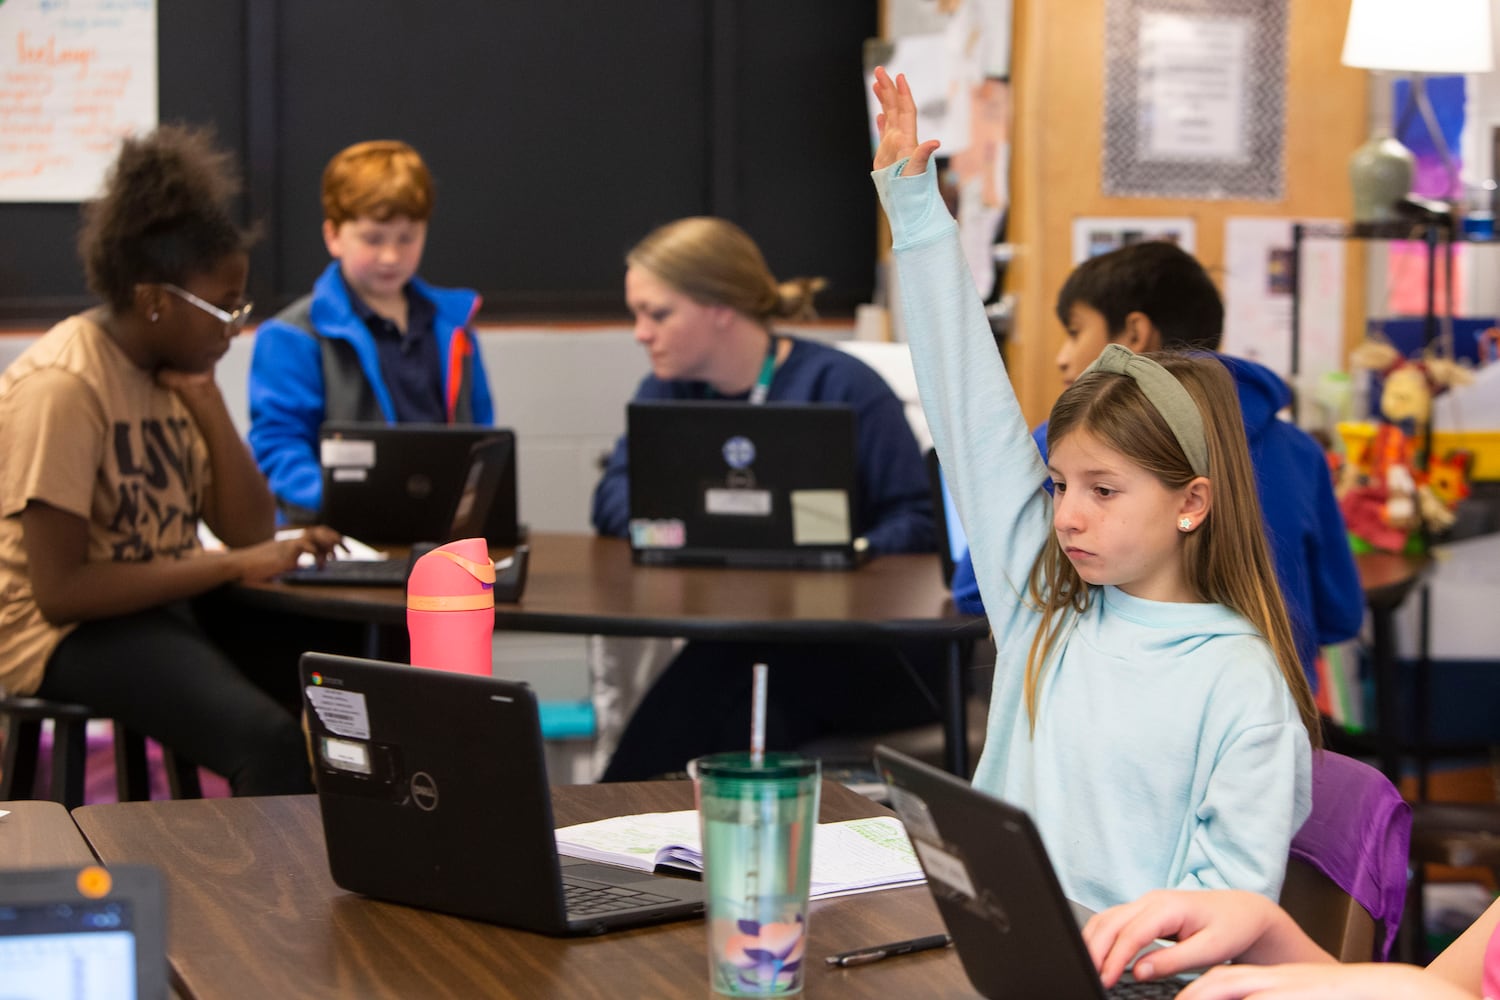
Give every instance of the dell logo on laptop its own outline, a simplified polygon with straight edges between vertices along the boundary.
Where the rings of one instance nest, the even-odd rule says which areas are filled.
[[[435,781],[427,772],[419,771],[412,775],[409,785],[413,802],[420,809],[424,811],[434,811],[438,804],[438,792]]]

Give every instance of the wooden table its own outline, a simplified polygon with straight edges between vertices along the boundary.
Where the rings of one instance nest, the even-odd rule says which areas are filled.
[[[949,653],[945,689],[940,695],[944,715],[946,764],[953,773],[967,775],[967,721],[964,709],[964,645],[989,633],[986,618],[958,613],[930,555],[881,556],[852,571],[636,567],[625,540],[588,535],[539,533],[531,537],[530,573],[520,602],[496,606],[496,628],[526,631],[769,642],[847,642],[913,639],[944,642]],[[327,587],[269,582],[237,588],[246,602],[281,611],[388,626],[405,626],[405,594],[398,588]]]
[[[104,863],[144,862],[158,865],[166,875],[170,908],[169,951],[174,986],[189,998],[395,997],[576,998],[709,998],[703,922],[694,920],[581,939],[552,938],[366,899],[337,889],[329,877],[317,801],[311,796],[100,804],[78,808],[72,815]],[[911,887],[812,902],[806,992],[807,997],[974,997],[955,952],[935,951],[846,970],[825,967],[825,956],[860,946],[939,932],[943,926],[926,887]],[[686,781],[554,787],[555,823],[562,826],[633,812],[692,808],[692,788]],[[884,808],[833,783],[824,783],[821,820],[831,821],[884,813]]]
[[[0,810],[9,814],[0,818],[0,868],[81,866],[96,863],[96,858],[63,805],[56,801],[22,801],[0,802]]]

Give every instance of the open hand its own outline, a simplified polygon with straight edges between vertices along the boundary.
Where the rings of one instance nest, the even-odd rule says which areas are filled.
[[[879,142],[873,162],[874,169],[880,170],[909,157],[910,161],[901,173],[905,176],[924,174],[930,157],[941,145],[936,139],[919,143],[917,137],[917,107],[904,74],[898,74],[894,82],[883,67],[876,67],[873,91],[883,108],[876,120]]]

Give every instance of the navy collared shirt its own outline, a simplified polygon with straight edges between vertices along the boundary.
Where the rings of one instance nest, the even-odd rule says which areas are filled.
[[[432,302],[416,292],[409,283],[404,290],[408,305],[407,329],[405,334],[390,320],[374,312],[359,296],[341,273],[354,312],[367,326],[375,343],[381,372],[393,402],[398,422],[447,423],[447,414],[444,402],[442,365],[435,332],[436,307]]]

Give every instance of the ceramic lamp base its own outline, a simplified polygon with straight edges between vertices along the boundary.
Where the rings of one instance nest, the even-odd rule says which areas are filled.
[[[1354,206],[1354,219],[1358,222],[1386,222],[1398,219],[1397,204],[1410,193],[1415,167],[1414,157],[1407,148],[1387,133],[1376,133],[1352,155],[1349,170]]]

